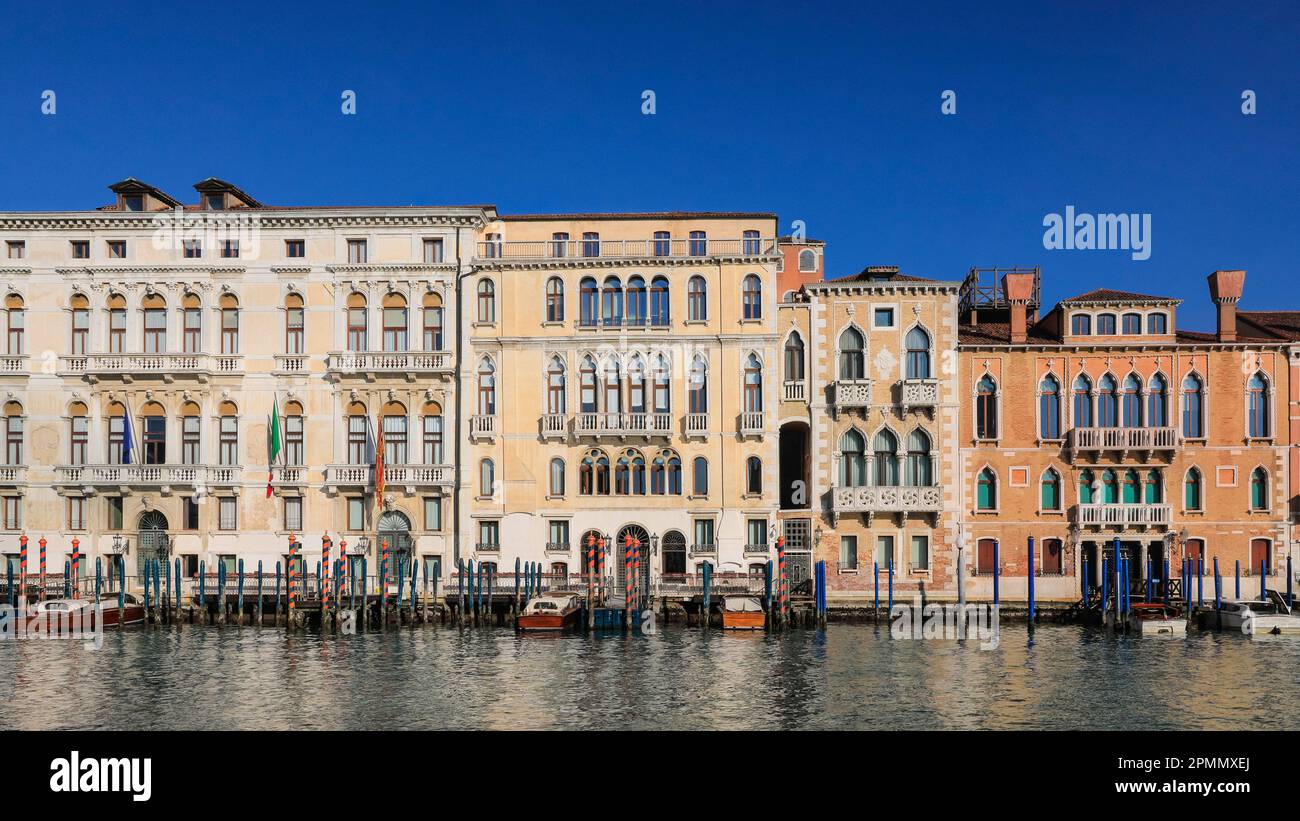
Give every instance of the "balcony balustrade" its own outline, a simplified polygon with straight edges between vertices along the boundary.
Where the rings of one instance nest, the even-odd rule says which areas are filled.
[[[0,375],[20,375],[29,373],[28,364],[29,357],[24,354],[5,354],[0,356]]]
[[[55,485],[64,488],[92,489],[125,487],[157,490],[166,494],[175,488],[182,490],[210,486],[228,486],[241,484],[243,471],[242,466],[171,464],[88,464],[84,465],[55,465]]]
[[[832,513],[837,516],[844,514],[865,514],[869,522],[876,514],[893,514],[901,518],[912,513],[923,513],[937,517],[943,506],[943,489],[939,486],[837,486],[832,489]]]
[[[1068,448],[1072,455],[1087,453],[1098,455],[1103,452],[1152,451],[1174,451],[1178,446],[1178,430],[1172,427],[1088,427],[1072,429],[1069,433]]]
[[[556,414],[545,414],[540,419],[540,430],[543,438],[557,438],[562,439],[567,437],[569,427],[567,414],[558,413]]]
[[[310,358],[305,354],[274,354],[275,372],[279,375],[286,375],[307,374],[311,368],[309,364]]]
[[[471,416],[469,433],[471,440],[490,440],[496,437],[497,433],[497,415],[488,415],[480,414]]]
[[[570,547],[568,542],[548,542],[545,546],[545,551],[552,553],[566,553],[569,551]]]
[[[739,431],[742,436],[756,436],[761,438],[764,432],[765,419],[765,415],[763,411],[748,411],[740,413],[738,423]]]
[[[863,378],[859,379],[844,379],[838,380],[833,384],[834,404],[836,410],[847,409],[869,409],[872,404],[872,390],[874,382],[871,378]]]
[[[475,545],[477,553],[478,552],[499,553],[501,548],[499,543],[488,543],[480,542]]]
[[[716,557],[718,551],[716,543],[710,543],[708,544],[692,544],[689,552],[691,557]]]
[[[83,355],[67,355],[59,357],[59,373],[64,376],[83,377],[93,383],[106,379],[119,379],[128,384],[138,379],[160,379],[168,384],[179,378],[192,378],[205,383],[211,376],[238,375],[243,372],[242,356],[237,354],[172,353],[94,353]]]
[[[384,469],[384,485],[390,487],[408,488],[412,493],[421,488],[449,490],[454,482],[454,469],[449,465],[397,464],[385,464]],[[336,492],[341,488],[370,488],[374,486],[374,466],[367,464],[332,464],[326,467],[325,482],[327,492]]]
[[[346,378],[359,378],[369,382],[382,377],[400,377],[412,382],[422,377],[452,374],[454,359],[449,351],[410,351],[376,352],[336,351],[328,354],[326,360],[327,377],[336,382]]]
[[[0,465],[0,485],[9,486],[25,485],[26,477],[26,465]]]
[[[593,437],[611,436],[624,437],[628,436],[665,437],[671,436],[671,414],[638,412],[630,413],[597,413],[585,412],[575,415],[574,431],[579,435]]]
[[[923,409],[932,414],[939,405],[938,379],[905,379],[900,384],[900,402],[905,412],[918,408]]]
[[[1134,529],[1143,529],[1157,527],[1168,528],[1172,521],[1172,506],[1167,504],[1117,503],[1094,503],[1092,504],[1080,504],[1075,507],[1075,521],[1082,527],[1092,527],[1117,530]]]
[[[696,437],[701,438],[707,437],[708,429],[708,413],[694,412],[685,414],[684,427],[684,434],[686,438]]]
[[[586,259],[644,259],[661,258],[676,259],[718,257],[762,257],[778,253],[776,242],[772,238],[712,239],[652,239],[630,240],[590,239],[515,241],[486,241],[478,243],[476,261],[503,260],[559,260],[580,261]]]
[[[788,381],[784,382],[784,401],[792,401],[801,402],[806,401],[806,382],[801,381]]]
[[[665,329],[671,327],[671,319],[666,314],[656,316],[603,316],[581,317],[574,322],[574,327],[579,330],[616,329],[622,328],[641,329],[658,328]]]
[[[746,544],[743,549],[743,555],[748,556],[767,555],[770,551],[770,546],[765,543],[761,544]]]

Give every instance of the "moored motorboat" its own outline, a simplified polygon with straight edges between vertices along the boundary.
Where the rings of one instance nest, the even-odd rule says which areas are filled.
[[[554,631],[561,630],[578,625],[582,610],[581,598],[577,593],[553,592],[530,600],[516,620],[516,628],[522,631]]]
[[[1268,599],[1228,599],[1222,601],[1219,616],[1223,630],[1235,629],[1249,635],[1284,634],[1300,634],[1300,614],[1296,613],[1276,591],[1268,590]]]
[[[760,600],[757,596],[749,595],[728,595],[723,598],[722,607],[722,625],[724,629],[741,630],[762,630],[765,626],[765,614]]]
[[[1185,636],[1187,632],[1187,621],[1176,610],[1162,603],[1154,602],[1138,602],[1131,606],[1132,623],[1134,631],[1139,635],[1162,635]]]
[[[102,593],[98,602],[93,597],[48,599],[37,603],[28,611],[27,626],[29,630],[36,628],[48,631],[63,629],[91,629],[144,623],[146,610],[138,598],[128,593],[122,595],[122,607],[119,608],[119,593]]]

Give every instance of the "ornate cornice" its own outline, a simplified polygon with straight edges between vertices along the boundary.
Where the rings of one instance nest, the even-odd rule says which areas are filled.
[[[490,272],[517,270],[603,269],[620,268],[673,268],[711,266],[723,264],[748,264],[758,268],[765,264],[776,265],[781,257],[771,255],[765,256],[737,254],[678,257],[641,256],[635,257],[564,257],[525,259],[475,258],[470,265],[475,271]]]
[[[349,276],[363,276],[369,274],[381,275],[404,274],[453,274],[458,270],[455,263],[395,263],[393,264],[360,264],[328,265],[324,266],[325,270],[333,274]]]
[[[442,227],[481,228],[488,222],[481,214],[406,214],[389,212],[337,214],[276,212],[250,209],[221,212],[268,228],[353,228],[376,227]],[[0,230],[33,230],[56,229],[83,230],[112,229],[150,230],[159,227],[158,219],[174,219],[173,210],[144,213],[93,212],[58,214],[0,214]],[[182,216],[187,217],[208,213],[185,211]]]
[[[119,277],[127,275],[170,274],[181,276],[196,275],[236,275],[246,273],[247,269],[243,266],[220,266],[204,265],[200,266],[178,265],[147,265],[145,266],[104,266],[58,267],[54,269],[59,274],[72,276],[79,275],[94,277]]]

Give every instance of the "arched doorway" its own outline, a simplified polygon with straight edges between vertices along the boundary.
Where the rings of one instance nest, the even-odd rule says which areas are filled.
[[[640,554],[643,576],[648,576],[650,553],[650,543],[648,533],[642,526],[631,524],[625,526],[618,531],[614,547],[616,569],[617,567],[617,584],[621,590],[625,588],[627,577],[625,537],[630,536],[635,540],[640,539]]]
[[[661,547],[663,559],[663,574],[665,580],[680,581],[684,579],[686,572],[687,551],[685,536],[679,531],[673,530],[666,533],[662,538]]]
[[[137,572],[143,577],[148,563],[153,560],[166,561],[168,547],[168,520],[160,511],[152,510],[142,514],[138,524],[137,547]]]
[[[394,579],[399,572],[409,572],[409,565],[412,542],[410,534],[411,527],[409,519],[400,511],[386,511],[380,517],[377,525],[376,558],[381,558],[383,542],[387,540],[390,553],[390,563],[388,569],[389,577]]]
[[[801,422],[791,422],[781,425],[779,439],[780,503],[781,509],[808,509],[811,503],[810,492],[809,429],[808,424]]]

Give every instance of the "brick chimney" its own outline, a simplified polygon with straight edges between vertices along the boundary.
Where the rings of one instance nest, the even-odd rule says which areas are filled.
[[[1237,305],[1243,293],[1245,270],[1217,270],[1207,277],[1211,297],[1217,306],[1217,339],[1222,342],[1231,342],[1237,339]]]
[[[1004,296],[1010,304],[1010,341],[1014,344],[1027,342],[1027,307],[1033,297],[1034,275],[1030,273],[1010,273],[1003,276],[1002,287]]]

